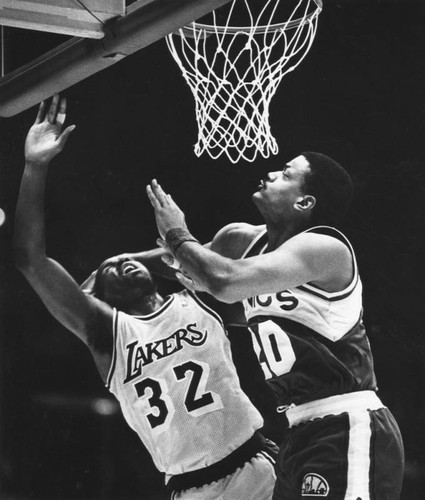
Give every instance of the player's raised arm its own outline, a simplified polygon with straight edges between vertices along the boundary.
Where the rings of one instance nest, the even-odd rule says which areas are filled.
[[[170,250],[181,263],[191,280],[181,274],[177,274],[181,283],[188,288],[196,288],[204,290],[223,302],[233,303],[256,295],[277,292],[311,282],[331,282],[336,269],[343,268],[350,257],[346,247],[334,238],[318,234],[305,233],[294,236],[272,252],[246,259],[232,259],[223,257],[202,246],[188,230],[184,214],[171,197],[165,193],[157,182],[153,181],[147,188],[147,193],[155,212],[158,231]],[[332,282],[332,286],[340,286]]]
[[[45,229],[44,196],[49,163],[63,149],[68,138],[75,127],[72,125],[62,130],[66,114],[66,101],[56,95],[48,107],[44,102],[40,106],[37,117],[27,136],[25,146],[25,166],[17,206],[15,220],[14,243],[15,258],[17,266],[29,282],[53,316],[91,348],[102,375],[108,367],[112,344],[106,338],[112,338],[112,309],[102,302],[83,293],[76,282],[60,264],[47,256],[45,245]],[[100,330],[105,337],[99,344]]]

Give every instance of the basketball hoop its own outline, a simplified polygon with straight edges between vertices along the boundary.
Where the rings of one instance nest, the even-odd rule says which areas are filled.
[[[225,153],[232,163],[237,163],[241,158],[252,163],[259,153],[266,158],[278,152],[278,145],[269,127],[269,108],[271,100],[282,78],[300,64],[309,51],[316,33],[319,13],[322,9],[322,0],[297,0],[296,6],[291,9],[284,22],[276,22],[276,17],[282,14],[282,4],[288,4],[288,0],[264,0],[256,13],[254,0],[233,0],[224,17],[220,11],[212,11],[210,23],[195,22],[167,36],[167,45],[191,90],[195,99],[198,128],[198,139],[194,149],[198,157],[206,151],[214,160]],[[243,27],[234,22],[242,17],[245,22]]]

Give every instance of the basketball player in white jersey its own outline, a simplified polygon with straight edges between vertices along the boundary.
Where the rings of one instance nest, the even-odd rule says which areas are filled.
[[[404,463],[402,438],[395,419],[378,397],[371,350],[362,321],[362,287],[353,250],[345,236],[332,227],[345,212],[351,200],[352,185],[348,173],[332,159],[319,153],[306,152],[284,165],[283,169],[269,173],[252,198],[264,218],[266,225],[230,224],[217,234],[209,248],[202,246],[189,232],[182,211],[154,180],[146,190],[153,206],[162,243],[190,276],[178,275],[181,282],[189,288],[205,290],[223,302],[232,303],[243,300],[246,318],[249,322],[257,354],[267,380],[276,395],[277,411],[284,415],[286,426],[282,425],[283,437],[279,455],[276,486],[273,498],[277,500],[323,497],[334,500],[398,500],[401,491]]]
[[[267,500],[271,498],[275,481],[273,445],[262,437],[258,431],[263,425],[262,417],[241,390],[222,321],[218,315],[202,303],[192,292],[184,291],[164,298],[158,293],[151,275],[144,265],[127,257],[115,257],[104,262],[96,273],[95,296],[86,295],[60,264],[47,256],[45,249],[44,193],[49,162],[62,150],[74,126],[62,130],[66,111],[66,102],[55,95],[49,108],[43,103],[26,139],[25,150],[26,162],[16,212],[14,243],[17,265],[53,316],[86,344],[106,385],[119,401],[126,420],[147,448],[159,470],[165,473],[165,481],[173,499],[194,500]]]

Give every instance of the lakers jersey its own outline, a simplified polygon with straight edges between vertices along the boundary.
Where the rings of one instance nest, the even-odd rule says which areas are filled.
[[[343,291],[331,293],[309,284],[271,294],[255,296],[243,301],[246,317],[249,322],[256,352],[266,377],[277,396],[279,405],[301,404],[313,400],[359,390],[375,390],[376,386],[371,350],[362,321],[362,286],[353,249],[344,235],[335,229],[325,226],[310,228],[308,231],[327,235],[337,238],[350,249],[354,270],[351,282]],[[266,252],[267,247],[267,234],[265,230],[257,236],[246,250],[244,258]]]
[[[114,350],[107,386],[119,401],[126,421],[138,435],[150,453],[157,468],[168,475],[180,474],[208,466],[221,460],[249,439],[257,429],[263,425],[262,417],[239,387],[239,381],[231,356],[230,346],[220,317],[190,292],[185,291],[168,296],[160,309],[147,316],[132,316],[114,310]]]

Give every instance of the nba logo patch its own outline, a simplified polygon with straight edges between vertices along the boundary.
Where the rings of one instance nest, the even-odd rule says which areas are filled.
[[[304,476],[301,489],[301,496],[324,497],[328,496],[329,490],[329,486],[327,482],[324,478],[317,474],[313,473],[309,473]]]

